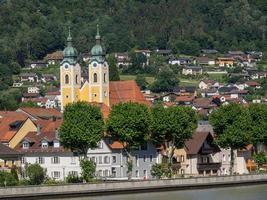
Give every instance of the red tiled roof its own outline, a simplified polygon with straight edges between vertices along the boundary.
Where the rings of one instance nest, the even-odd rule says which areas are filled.
[[[194,97],[195,96],[177,96],[176,99],[176,101],[183,102],[189,102],[193,101]]]
[[[30,132],[26,135],[22,141],[25,140],[29,141],[31,144],[29,148],[27,149],[23,149],[21,143],[20,143],[15,147],[15,151],[16,150],[23,153],[46,153],[61,152],[65,152],[69,151],[65,149],[61,146],[57,148],[50,146],[47,148],[42,148],[41,143],[43,139],[45,139],[49,141],[57,140],[56,133],[55,131],[51,132],[43,132],[43,131],[39,134],[36,133],[38,132]]]
[[[244,84],[246,84],[251,87],[255,87],[259,85],[257,82],[253,81],[248,81]]]
[[[47,96],[52,95],[60,95],[61,94],[60,91],[49,91],[51,92],[46,92],[46,94]]]
[[[10,140],[14,135],[17,131],[18,130],[11,130],[10,125],[10,124],[15,122],[18,121],[24,122],[28,117],[27,115],[23,113],[19,113],[14,111],[7,111],[9,112],[4,111],[0,111],[0,141],[2,141],[9,142]]]
[[[59,129],[63,121],[62,119],[59,119],[54,121],[52,120],[38,120],[34,122],[36,125],[37,126],[39,125],[41,127],[41,131],[44,132],[53,132]]]
[[[113,142],[113,143],[109,145],[111,147],[109,148],[116,149],[123,149],[124,147],[123,146],[120,142],[116,141]]]
[[[151,104],[150,102],[146,100],[140,90],[140,89],[134,80],[128,80],[126,81],[111,81],[109,85],[110,93],[110,107],[111,107],[115,104],[117,104],[121,102],[128,102],[130,101],[144,104],[150,106]]]
[[[62,118],[62,113],[58,111],[55,109],[48,108],[50,109],[42,108],[21,108],[17,110],[20,111],[20,110],[25,113],[31,117],[38,118],[36,119],[49,118],[55,117],[58,118]]]

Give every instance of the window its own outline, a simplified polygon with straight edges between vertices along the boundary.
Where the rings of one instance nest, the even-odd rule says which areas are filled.
[[[65,84],[69,84],[69,75],[66,74],[65,77]]]
[[[103,149],[103,143],[101,142],[98,143],[98,148],[101,149]]]
[[[29,147],[29,142],[26,142],[26,141],[22,143],[22,148],[24,149],[28,149]]]
[[[60,171],[53,171],[52,173],[52,177],[56,179],[59,179],[60,177]]]
[[[181,174],[184,174],[184,169],[181,169]]]
[[[70,170],[69,175],[75,176],[78,176],[78,172],[76,171],[71,171]]]
[[[104,73],[104,83],[106,83],[106,73]]]
[[[112,167],[111,169],[112,177],[116,177],[116,171],[115,167]]]
[[[146,162],[146,155],[144,155],[143,158],[143,162]]]
[[[154,156],[150,155],[150,162],[153,162],[153,157]]]
[[[55,148],[59,148],[60,146],[60,142],[57,140],[55,140],[54,143],[53,143]]]
[[[99,176],[102,176],[102,170],[99,170],[98,173]]]
[[[38,157],[37,159],[37,163],[42,164],[44,164],[45,161],[43,157]]]
[[[223,161],[226,161],[226,157],[224,153],[223,156]]]
[[[99,156],[99,164],[102,164],[102,156]]]
[[[138,168],[139,164],[138,155],[135,155],[135,163]]]
[[[52,164],[59,164],[60,162],[60,161],[59,157],[52,157]]]
[[[95,164],[96,162],[96,158],[95,157],[91,157],[91,162],[92,160]]]
[[[109,164],[110,160],[108,156],[105,156],[104,158],[104,162],[105,164]]]
[[[78,75],[76,75],[76,84],[78,84]]]
[[[229,163],[231,160],[231,156],[232,155],[228,154],[228,159]]]
[[[143,176],[146,177],[147,175],[147,170],[143,170]]]
[[[116,156],[112,156],[112,163],[116,163]]]
[[[95,77],[93,77],[94,83],[97,83],[97,74],[95,72],[93,76]]]
[[[141,150],[145,150],[146,152],[147,148],[147,143],[145,141],[145,143],[141,145]]]
[[[181,162],[184,162],[184,155],[181,155]]]
[[[139,177],[139,171],[137,169],[135,172],[135,176],[138,177]]]
[[[48,148],[48,142],[46,141],[42,141],[42,148]]]
[[[24,164],[26,163],[26,158],[24,157],[21,158],[21,163]]]
[[[105,178],[106,177],[109,176],[109,170],[105,170],[104,173]]]
[[[76,164],[76,157],[71,157],[71,164]]]

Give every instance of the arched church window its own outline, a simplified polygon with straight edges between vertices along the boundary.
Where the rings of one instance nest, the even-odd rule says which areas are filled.
[[[106,83],[106,73],[104,73],[104,83]]]
[[[76,84],[78,84],[78,75],[76,75]]]
[[[94,73],[94,83],[98,82],[97,81],[97,75],[98,74]]]
[[[65,84],[69,84],[69,75],[66,74],[65,77]]]

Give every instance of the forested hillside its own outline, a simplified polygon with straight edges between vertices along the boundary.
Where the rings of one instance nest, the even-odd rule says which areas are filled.
[[[0,0],[0,70],[0,74],[8,74],[6,67],[11,68],[15,73],[18,68],[18,64],[23,67],[26,59],[41,59],[49,52],[59,49],[63,49],[67,31],[67,23],[71,24],[75,45],[80,53],[87,50],[93,45],[96,26],[99,22],[107,51],[112,52],[117,51],[121,52],[136,48],[171,48],[175,53],[197,54],[201,48],[215,48],[222,51],[232,49],[267,51],[266,31],[267,19],[267,0],[261,0],[55,0]]]

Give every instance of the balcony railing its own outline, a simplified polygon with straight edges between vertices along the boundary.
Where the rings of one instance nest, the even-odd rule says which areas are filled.
[[[200,170],[212,170],[219,169],[221,166],[222,165],[221,162],[216,162],[211,163],[198,163],[197,165],[197,169]]]

